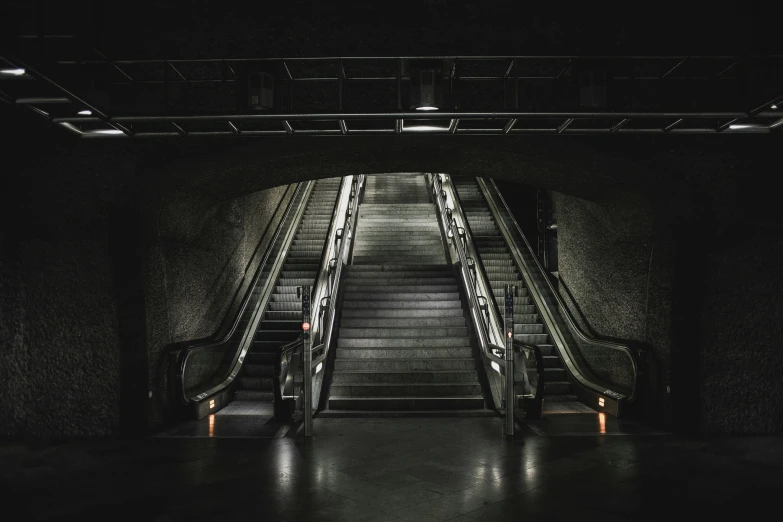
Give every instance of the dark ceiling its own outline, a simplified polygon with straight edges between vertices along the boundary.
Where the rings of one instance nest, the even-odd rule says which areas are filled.
[[[386,133],[402,132],[408,79],[394,81],[399,60],[379,58],[430,55],[442,57],[449,96],[440,120],[424,121],[438,133],[504,134],[537,133],[560,134],[655,132],[673,133],[768,132],[783,129],[783,119],[774,110],[783,97],[783,57],[779,40],[780,8],[753,1],[725,5],[611,2],[534,6],[528,2],[453,2],[442,0],[387,2],[257,2],[239,5],[202,1],[140,2],[4,2],[2,16],[14,24],[4,35],[0,66],[25,68],[34,82],[0,81],[0,99],[48,118],[79,135],[88,137],[237,136]],[[240,60],[276,58],[277,114],[248,114],[238,101],[247,70],[259,64]],[[579,105],[579,73],[599,67],[610,77],[610,102],[596,111]],[[355,80],[356,76],[386,78],[374,83]],[[470,80],[470,76],[496,76],[498,81]],[[495,60],[469,62],[475,56],[501,57]],[[90,117],[77,116],[78,110],[90,109]],[[594,56],[612,56],[612,60],[595,61]],[[329,58],[321,61],[296,61],[302,58]],[[372,58],[350,61],[352,55]]]

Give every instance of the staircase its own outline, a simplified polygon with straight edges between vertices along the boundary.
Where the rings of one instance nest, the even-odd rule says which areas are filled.
[[[359,208],[352,265],[347,265],[336,355],[328,406],[328,410],[446,410],[483,409],[484,403],[456,278],[447,260],[434,204],[429,202],[429,193],[424,175],[368,175],[363,202]]]
[[[514,306],[514,336],[515,340],[539,346],[544,359],[545,373],[545,383],[544,396],[545,402],[578,402],[577,398],[572,392],[571,383],[568,379],[560,357],[553,345],[542,319],[516,266],[506,243],[490,212],[489,207],[475,179],[451,177],[472,233],[475,247],[489,279],[498,308],[502,311],[505,305],[505,285],[509,283],[517,286],[517,295],[513,298]]]
[[[301,299],[297,298],[297,287],[304,285],[313,285],[320,264],[340,185],[341,178],[318,180],[310,195],[272,295],[257,329],[253,343],[248,352],[238,379],[238,386],[234,393],[234,400],[272,403],[274,399],[273,386],[273,375],[276,351],[281,346],[295,340],[301,332]]]

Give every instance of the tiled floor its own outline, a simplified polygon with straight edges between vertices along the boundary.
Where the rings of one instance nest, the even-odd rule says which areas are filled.
[[[593,414],[591,419],[568,415],[553,415],[510,440],[502,435],[502,418],[471,418],[315,419],[315,436],[305,442],[295,428],[260,438],[205,438],[159,437],[138,441],[92,441],[57,444],[0,444],[0,490],[5,494],[4,513],[18,513],[8,520],[125,520],[162,522],[200,520],[220,521],[235,520],[427,521],[656,520],[716,520],[757,518],[766,512],[774,519],[783,482],[783,438],[733,438],[699,441],[648,432],[641,426],[604,419],[604,435],[599,434],[602,422]],[[217,415],[227,419],[254,419],[248,416]]]

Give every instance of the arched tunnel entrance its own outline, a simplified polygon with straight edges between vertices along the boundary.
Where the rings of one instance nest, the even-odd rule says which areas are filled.
[[[167,327],[145,327],[149,393],[145,416],[155,424],[164,422],[169,384],[163,369],[169,362],[163,354],[172,344],[185,343],[218,332],[228,310],[225,293],[231,286],[229,273],[247,275],[240,260],[245,261],[254,242],[245,225],[259,233],[263,212],[257,215],[258,222],[244,224],[249,208],[263,208],[265,213],[274,212],[285,191],[281,182],[333,177],[339,173],[404,172],[415,165],[430,165],[433,171],[495,179],[504,187],[512,206],[521,199],[513,187],[534,186],[553,190],[568,228],[559,230],[570,242],[561,246],[564,269],[556,274],[565,299],[570,300],[585,329],[609,339],[631,341],[639,347],[649,343],[645,328],[656,332],[661,356],[648,349],[651,360],[669,359],[669,333],[657,333],[669,325],[667,306],[671,298],[669,291],[651,296],[649,282],[671,272],[666,232],[655,233],[662,226],[655,210],[665,189],[648,182],[656,176],[646,168],[629,169],[629,157],[604,155],[599,168],[582,168],[597,152],[577,145],[567,161],[532,143],[511,148],[472,137],[455,147],[437,139],[401,141],[398,145],[358,137],[351,145],[316,138],[310,146],[288,151],[285,142],[217,145],[206,152],[184,144],[174,163],[153,153],[143,182],[152,187],[145,188],[143,232],[154,243],[147,246],[145,303],[146,317],[162,318]],[[213,269],[212,280],[197,273],[193,257],[202,253],[221,260]],[[668,376],[650,373],[649,393],[661,400]],[[605,297],[624,309],[628,319],[622,327],[616,321],[617,315],[600,300],[611,289],[613,297]],[[581,277],[586,262],[602,273],[602,277]],[[604,317],[588,320],[584,307],[601,310]],[[223,295],[224,303],[211,302],[205,295]],[[626,261],[626,266],[610,266],[605,260]],[[521,216],[530,219],[525,204],[519,204]],[[585,241],[588,231],[604,241]],[[658,237],[658,257],[652,243]],[[609,245],[619,254],[607,255]],[[199,242],[216,241],[208,246],[199,246]],[[658,315],[651,319],[648,314],[651,309]],[[572,169],[566,162],[581,165]],[[668,415],[659,410],[652,415]],[[606,282],[617,281],[613,288]]]

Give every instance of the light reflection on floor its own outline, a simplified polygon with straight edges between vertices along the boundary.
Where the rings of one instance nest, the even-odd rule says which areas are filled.
[[[634,435],[661,435],[666,433],[652,430],[633,420],[618,419],[605,413],[592,412],[594,413],[567,414],[549,415],[545,414],[542,420],[527,420],[524,426],[537,435],[542,436],[582,436],[605,435],[609,436]]]

